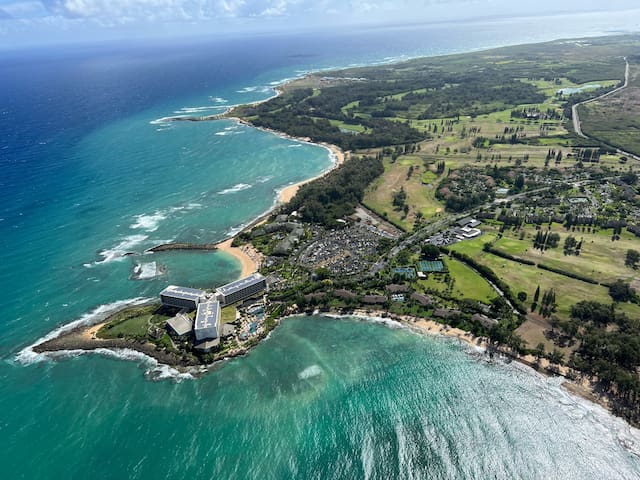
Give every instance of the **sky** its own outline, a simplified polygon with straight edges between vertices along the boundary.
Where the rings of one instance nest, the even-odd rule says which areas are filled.
[[[382,24],[423,23],[501,16],[506,17],[548,14],[627,10],[640,19],[640,5],[638,0],[538,0],[533,2],[516,0],[0,0],[0,49],[11,49],[39,45],[101,41],[120,39],[165,37],[196,36],[251,32],[259,33],[316,29],[332,25],[339,27]]]

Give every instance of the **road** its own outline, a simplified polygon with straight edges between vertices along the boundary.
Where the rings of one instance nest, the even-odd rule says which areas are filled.
[[[629,63],[626,57],[624,58],[626,66],[625,71],[625,81],[623,85],[611,91],[597,97],[579,103],[572,106],[572,115],[574,130],[576,134],[584,138],[590,138],[582,132],[581,128],[581,124],[579,119],[578,108],[579,106],[593,102],[604,98],[614,94],[622,90],[628,86],[629,80]]]

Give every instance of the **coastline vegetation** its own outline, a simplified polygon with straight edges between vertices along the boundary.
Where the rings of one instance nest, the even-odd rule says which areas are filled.
[[[490,348],[522,358],[532,365],[591,383],[595,392],[607,396],[613,410],[633,422],[640,423],[640,300],[636,291],[640,289],[640,193],[635,158],[615,147],[636,148],[593,129],[606,108],[585,114],[585,131],[594,138],[582,138],[572,130],[571,106],[623,84],[625,56],[634,63],[640,37],[629,36],[555,42],[415,60],[398,64],[313,74],[287,84],[282,95],[260,104],[237,107],[228,113],[254,125],[319,142],[329,142],[351,152],[351,159],[321,178],[302,186],[290,202],[281,206],[262,224],[247,230],[234,239],[234,245],[249,244],[264,256],[260,270],[271,283],[261,334],[247,337],[244,352],[267,334],[284,314],[305,312],[380,312],[401,318],[427,319],[486,338]],[[177,344],[163,332],[163,314],[137,306],[116,316],[97,335],[151,340],[158,348],[170,351]],[[238,345],[224,344],[218,352],[197,359],[205,363],[224,357]],[[464,218],[481,221],[481,233],[465,227]],[[224,322],[235,320],[236,309],[224,309]],[[612,109],[617,100],[614,95],[598,101]]]
[[[334,195],[332,178],[312,184],[295,198],[285,212],[310,210],[302,219],[332,228],[360,202],[410,235],[375,263],[399,267],[412,264],[420,241],[450,224],[459,214],[472,214],[483,220],[483,236],[449,246],[448,271],[445,275],[429,274],[425,280],[402,278],[380,269],[375,276],[360,275],[357,286],[331,274],[315,284],[312,271],[287,277],[286,287],[271,296],[301,306],[336,309],[363,307],[371,300],[393,314],[408,313],[421,317],[432,317],[439,307],[443,322],[488,336],[520,352],[570,366],[588,376],[611,397],[627,418],[640,418],[637,395],[640,390],[636,359],[596,354],[592,339],[607,332],[599,348],[618,348],[620,330],[635,338],[629,315],[638,315],[634,285],[640,282],[632,263],[625,265],[625,252],[639,248],[634,226],[640,223],[640,201],[628,159],[614,147],[634,147],[595,132],[587,140],[576,135],[571,124],[571,106],[624,84],[624,56],[632,59],[639,42],[638,37],[608,37],[505,48],[469,54],[414,60],[392,66],[357,68],[310,76],[290,84],[280,98],[249,109],[233,111],[251,123],[317,141],[330,141],[353,151],[362,180],[362,168],[376,171],[359,196]],[[576,325],[575,314],[585,300],[608,306],[609,332],[597,331],[586,323]],[[394,123],[422,134],[422,138],[380,134],[374,122]],[[385,291],[385,284],[394,281],[409,288],[402,301]],[[585,132],[601,124],[602,112],[596,117],[585,114]],[[407,299],[410,292],[431,297],[429,307]],[[483,288],[488,280],[503,294]],[[620,129],[609,122],[612,131],[622,136],[623,121]],[[498,320],[492,328],[482,315]],[[560,325],[572,326],[559,337]],[[354,295],[343,299],[345,288]]]

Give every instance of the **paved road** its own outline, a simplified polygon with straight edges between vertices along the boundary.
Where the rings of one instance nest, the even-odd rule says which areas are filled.
[[[572,116],[574,129],[576,134],[584,138],[590,138],[582,132],[581,128],[581,124],[579,119],[578,108],[579,106],[599,100],[614,94],[622,90],[628,86],[629,80],[629,63],[626,57],[624,59],[626,64],[625,73],[625,81],[623,85],[611,91],[597,97],[579,103],[572,106]]]

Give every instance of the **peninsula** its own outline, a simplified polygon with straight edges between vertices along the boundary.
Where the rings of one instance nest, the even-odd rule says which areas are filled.
[[[243,259],[243,277],[259,271],[267,289],[215,307],[221,327],[213,329],[219,341],[202,350],[196,326],[200,300],[187,310],[162,302],[124,309],[96,326],[83,328],[34,347],[37,352],[76,348],[135,348],[171,365],[198,365],[245,353],[287,315],[317,312],[389,317],[424,332],[453,336],[494,353],[501,353],[572,381],[570,389],[607,405],[613,412],[638,425],[640,418],[640,296],[640,193],[638,187],[640,68],[640,37],[624,36],[560,41],[416,60],[397,64],[310,74],[283,86],[274,99],[231,109],[225,116],[296,139],[326,145],[336,155],[336,167],[319,178],[284,190],[275,209],[231,240],[216,246]],[[201,293],[203,303],[219,301],[220,289]],[[169,120],[204,121],[220,117],[176,117]],[[214,247],[177,244],[156,249]],[[615,110],[616,124],[608,119]]]

